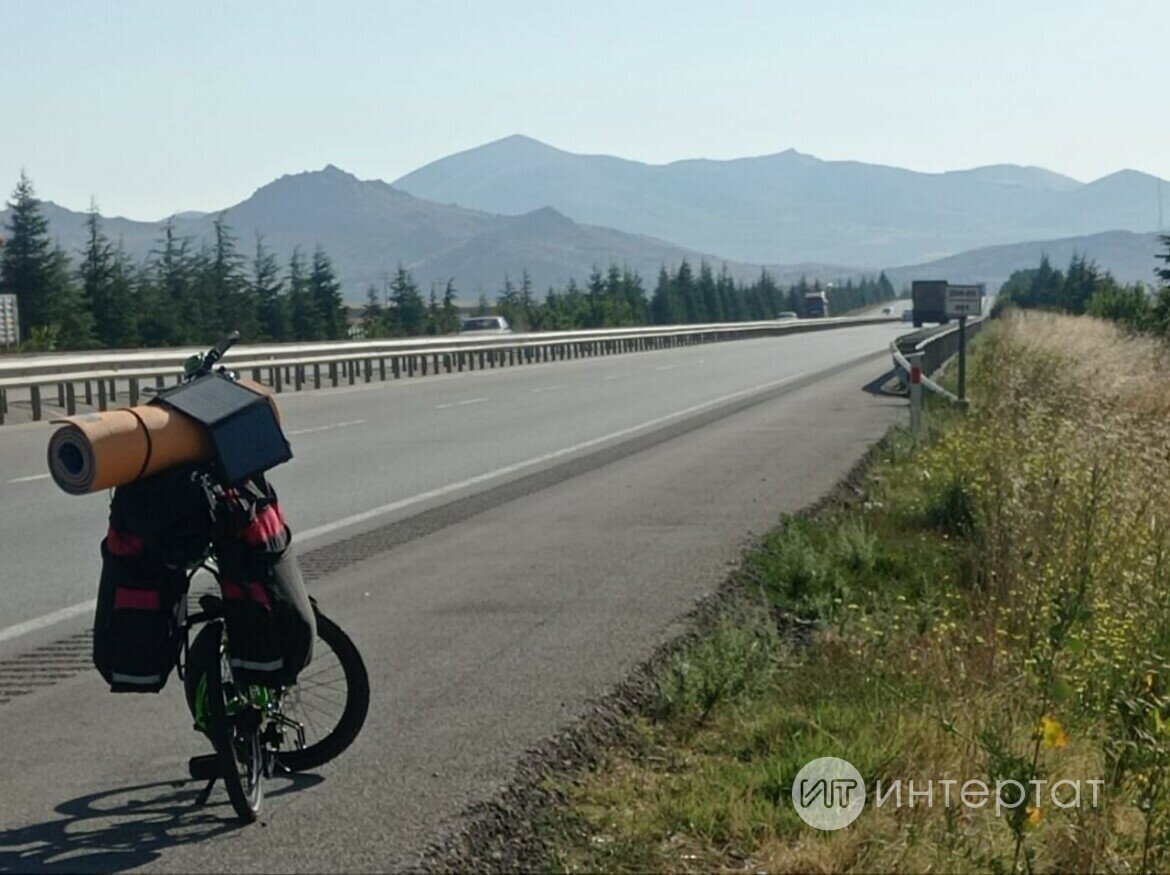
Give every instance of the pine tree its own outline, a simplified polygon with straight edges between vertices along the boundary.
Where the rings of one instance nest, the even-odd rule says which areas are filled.
[[[58,246],[51,251],[44,279],[48,313],[48,324],[55,331],[59,349],[89,349],[95,345],[94,322],[91,307],[81,288],[75,281],[73,268],[65,251]]]
[[[86,221],[87,238],[85,247],[82,251],[79,273],[83,298],[89,302],[93,316],[96,341],[102,347],[115,348],[133,345],[137,319],[122,268],[108,239],[101,229],[101,218],[96,203],[92,202]]]
[[[95,319],[104,319],[105,337],[99,336],[105,346],[117,349],[128,349],[140,346],[139,326],[141,310],[135,276],[136,269],[120,246],[114,252],[104,311],[100,314],[97,304],[93,304]]]
[[[7,206],[11,210],[7,227],[6,244],[0,251],[0,290],[16,295],[21,324],[22,339],[30,337],[34,329],[47,327],[50,321],[47,281],[52,258],[47,221],[44,217],[32,183],[23,170],[19,181]]]
[[[245,338],[255,338],[260,331],[256,305],[251,293],[251,287],[243,273],[244,258],[237,250],[235,237],[226,219],[226,213],[220,213],[213,222],[214,242],[211,257],[206,266],[208,272],[205,286],[213,303],[214,318],[209,321],[209,334],[221,335],[237,329]]]
[[[390,299],[391,305],[389,320],[394,333],[409,336],[417,336],[423,332],[425,317],[425,304],[411,273],[400,263],[390,286]]]
[[[262,235],[257,234],[255,251],[249,283],[251,300],[255,303],[258,327],[257,340],[282,341],[288,339],[289,325],[288,301],[283,294],[284,282],[279,275],[279,270],[275,256],[264,244]]]
[[[440,313],[436,286],[433,282],[430,289],[425,325],[425,334],[433,336],[439,332]]]
[[[664,264],[660,269],[657,283],[650,304],[650,310],[651,318],[654,324],[665,325],[674,324],[679,321],[675,306],[673,282]]]
[[[211,315],[199,297],[196,285],[197,265],[188,250],[188,240],[177,238],[172,219],[164,224],[160,248],[152,252],[154,271],[153,283],[147,292],[144,310],[145,319],[139,330],[146,345],[175,345],[202,342],[207,332],[203,329]]]
[[[323,248],[319,245],[314,252],[309,280],[309,294],[318,312],[324,338],[333,340],[346,338],[348,329],[346,311],[340,289],[331,261]]]
[[[456,296],[456,291],[453,278],[447,281],[443,296],[440,314],[440,333],[447,334],[456,332],[459,327],[459,318],[457,308],[455,304]]]
[[[288,300],[291,334],[294,339],[302,341],[319,339],[325,334],[321,315],[311,294],[310,285],[300,247],[295,247],[290,260],[288,270]]]
[[[372,283],[367,290],[367,302],[361,313],[361,322],[363,333],[366,339],[372,339],[384,337],[387,332],[385,310],[382,305],[380,292]]]

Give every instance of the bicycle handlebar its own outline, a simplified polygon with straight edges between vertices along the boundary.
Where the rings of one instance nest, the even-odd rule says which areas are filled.
[[[238,330],[234,330],[214,345],[205,356],[203,368],[204,372],[209,372],[228,350],[233,345],[240,339],[240,333]]]

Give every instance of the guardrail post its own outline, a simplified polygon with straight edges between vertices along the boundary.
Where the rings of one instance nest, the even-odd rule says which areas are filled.
[[[35,421],[40,421],[42,417],[41,391],[39,386],[34,385],[30,387],[30,398],[32,413],[32,419]]]
[[[370,383],[372,380],[372,359],[364,359],[364,378],[366,383]]]
[[[338,369],[338,364],[335,360],[329,363],[329,375],[332,387],[336,388],[339,382]]]
[[[284,368],[278,366],[270,369],[270,373],[273,380],[273,385],[275,393],[281,393],[283,390],[283,374]]]
[[[64,394],[64,383],[57,383],[57,406],[63,408],[65,403]]]
[[[100,411],[105,411],[108,409],[107,396],[107,388],[105,380],[98,380],[98,406]]]
[[[111,401],[116,401],[117,399],[116,379],[111,379],[109,389],[109,397]]]
[[[385,357],[379,357],[379,372],[381,381],[386,381],[387,377],[387,372],[386,361]]]
[[[165,378],[160,375],[155,377],[155,385],[156,389],[163,389],[165,385]],[[259,375],[258,371],[254,371],[254,375],[256,382],[259,382]]]
[[[313,367],[314,375],[314,389],[321,389],[321,369],[319,363],[314,363]]]
[[[353,360],[347,361],[348,381],[351,386],[355,384],[357,369],[357,362]]]
[[[140,386],[139,379],[133,377],[128,380],[129,406],[137,406],[140,396]]]
[[[959,316],[958,365],[958,397],[961,404],[966,404],[966,357],[967,335],[967,316]]]
[[[299,365],[293,366],[295,385],[295,390],[299,392],[302,390],[304,381],[304,373],[303,366]]]
[[[91,381],[87,380],[84,383],[85,405],[92,407],[93,405],[93,390]]]
[[[5,415],[7,411],[7,390],[0,389],[0,425],[4,424]]]
[[[71,416],[76,414],[76,395],[74,383],[67,383],[65,387],[66,392],[65,407],[67,414]],[[131,407],[137,402],[133,395],[137,387],[133,385],[135,381],[132,381],[132,385],[131,389],[132,395]]]
[[[910,407],[910,426],[912,434],[917,435],[921,432],[922,416],[922,390],[921,379],[922,375],[923,355],[920,351],[906,356],[910,366],[910,383],[909,387]]]

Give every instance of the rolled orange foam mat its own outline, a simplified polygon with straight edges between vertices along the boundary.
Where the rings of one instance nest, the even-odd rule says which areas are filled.
[[[213,453],[211,439],[204,427],[192,419],[161,404],[153,404],[102,412],[87,413],[66,418],[51,438],[48,447],[48,466],[54,481],[67,493],[80,495],[123,485],[177,465],[212,459]]]

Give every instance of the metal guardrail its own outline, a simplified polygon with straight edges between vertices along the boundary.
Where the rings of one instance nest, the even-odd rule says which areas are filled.
[[[927,329],[902,336],[891,343],[890,349],[894,364],[904,385],[909,383],[910,364],[905,355],[911,353],[922,353],[922,385],[931,391],[957,403],[959,399],[952,393],[931,379],[931,375],[959,352],[959,326],[957,322],[932,329]],[[986,324],[989,317],[983,316],[968,320],[967,327],[968,340],[978,334]]]
[[[279,392],[363,382],[475,370],[676,347],[691,344],[800,333],[898,321],[893,317],[867,317],[684,325],[498,335],[489,337],[451,336],[389,340],[235,346],[223,360],[224,365]],[[0,357],[0,426],[18,394],[25,394],[32,421],[43,420],[45,405],[58,407],[65,416],[75,414],[80,404],[103,411],[124,396],[130,405],[138,404],[145,385],[161,387],[182,377],[184,361],[199,350],[193,348],[102,353],[21,355]],[[55,404],[45,398],[46,391],[56,394]]]

